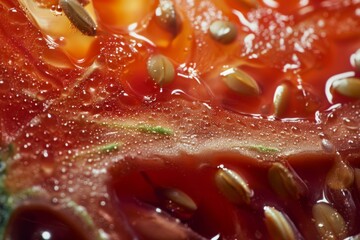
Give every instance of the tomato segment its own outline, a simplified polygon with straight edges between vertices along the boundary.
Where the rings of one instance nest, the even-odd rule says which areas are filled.
[[[64,13],[57,1],[29,0],[0,0],[0,191],[5,197],[0,196],[0,236],[7,214],[11,216],[7,233],[12,238],[26,240],[28,236],[41,237],[89,239],[94,235],[110,240],[143,238],[148,239],[306,239],[335,237],[341,239],[359,234],[360,180],[359,148],[360,128],[359,112],[360,60],[354,54],[358,51],[360,31],[359,4],[355,1],[340,1],[172,0],[147,1],[141,0],[65,1],[80,4],[81,12]],[[88,218],[77,221],[59,214],[71,199],[79,208],[69,210],[70,214],[79,211]],[[74,24],[72,17],[79,21],[85,12],[95,22],[93,36],[84,35],[81,21]],[[38,197],[52,207],[38,206],[31,193],[40,189]],[[36,207],[13,205],[24,198]],[[80,226],[92,221],[88,234]],[[159,18],[159,7],[171,15]],[[14,208],[5,214],[4,202]],[[151,62],[154,56],[161,56],[159,62]]]

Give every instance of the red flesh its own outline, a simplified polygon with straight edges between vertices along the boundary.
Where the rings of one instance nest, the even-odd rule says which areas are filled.
[[[352,185],[348,195],[355,208],[350,211],[340,207],[345,198],[337,199],[326,190],[325,181],[327,173],[337,159],[334,151],[326,152],[321,145],[322,139],[329,139],[344,160],[354,168],[360,167],[359,101],[334,94],[330,103],[325,95],[326,80],[337,74],[352,71],[359,76],[350,64],[349,56],[359,48],[360,20],[356,13],[357,3],[346,6],[321,7],[319,1],[309,1],[308,5],[316,9],[309,14],[299,14],[300,10],[306,8],[287,1],[279,1],[279,7],[270,11],[245,9],[235,1],[195,1],[204,8],[192,8],[184,1],[176,1],[183,23],[182,31],[168,48],[158,48],[136,37],[117,32],[99,18],[98,23],[103,29],[99,34],[91,52],[82,67],[59,69],[48,64],[43,58],[50,51],[40,31],[25,15],[16,1],[2,0],[0,4],[0,81],[0,150],[15,142],[17,156],[8,165],[6,185],[12,195],[34,186],[39,186],[46,191],[42,201],[47,204],[64,204],[67,197],[86,208],[98,228],[108,233],[111,239],[121,239],[142,236],[132,224],[142,214],[150,217],[156,208],[163,208],[152,187],[139,173],[144,172],[159,186],[181,189],[197,203],[198,209],[193,216],[181,221],[190,227],[182,229],[195,239],[200,235],[208,239],[219,234],[225,239],[244,239],[269,238],[263,219],[263,206],[273,206],[287,214],[303,238],[310,239],[317,234],[312,218],[311,207],[325,196],[335,206],[349,224],[347,236],[359,233],[360,229],[354,224],[360,220],[360,214],[350,215],[360,207],[359,189]],[[213,174],[220,164],[237,171],[247,180],[255,194],[250,206],[238,206],[231,203],[215,188]],[[307,195],[299,200],[283,199],[273,192],[267,180],[267,170],[275,160],[290,165],[308,187]],[[240,96],[229,89],[217,77],[218,66],[233,64],[234,58],[248,63],[242,68],[259,82],[262,94],[256,98]],[[146,61],[154,52],[170,56],[179,74],[172,84],[160,88],[149,79],[146,69]],[[201,31],[196,16],[207,24],[218,18],[230,19],[236,23],[239,31],[237,42],[224,46],[212,40],[207,33]],[[271,104],[276,85],[288,79],[293,89],[289,107],[282,119],[272,120],[273,110]],[[114,122],[121,123],[126,121],[150,123],[154,125],[164,125],[174,130],[174,136],[155,135],[111,126]],[[293,63],[294,43],[308,44],[299,40],[310,30],[314,31],[312,44],[298,55],[301,64],[299,69],[284,71],[285,64]],[[114,142],[122,144],[119,150],[105,154],[88,150],[100,145]],[[234,8],[240,10],[259,28],[253,30],[241,23]],[[79,80],[95,56],[101,67],[84,79]],[[250,147],[260,145],[277,148],[280,152],[262,153]],[[253,34],[255,47],[246,48],[243,43],[249,34]],[[286,32],[286,26],[294,30],[280,44],[280,36]],[[138,33],[156,42],[145,30]],[[206,15],[216,9],[222,10],[220,15]],[[101,1],[94,1],[95,9],[103,8]],[[317,26],[319,19],[324,19],[324,27]],[[161,31],[150,24],[148,31]],[[73,222],[64,220],[71,230]],[[248,59],[254,53],[258,59]],[[67,58],[57,51],[59,58]],[[273,48],[267,48],[266,43],[272,44]],[[192,67],[197,71],[191,76]],[[17,222],[13,229],[22,225]],[[336,108],[334,103],[343,103]],[[188,53],[182,51],[189,46]]]

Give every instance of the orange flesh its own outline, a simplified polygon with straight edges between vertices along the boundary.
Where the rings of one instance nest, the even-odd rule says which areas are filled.
[[[203,8],[195,12],[186,1],[175,1],[175,6],[182,21],[181,31],[174,37],[164,29],[159,28],[154,21],[154,12],[158,2],[151,1],[144,4],[140,1],[133,1],[131,6],[137,14],[123,14],[125,1],[119,0],[111,1],[94,1],[93,6],[98,28],[99,35],[93,39],[94,43],[82,49],[75,45],[58,45],[71,62],[81,66],[89,66],[95,61],[99,68],[110,68],[115,72],[128,95],[132,95],[141,101],[164,101],[176,96],[208,102],[240,113],[270,116],[274,114],[273,98],[276,87],[283,82],[290,82],[292,98],[287,105],[285,112],[279,118],[308,118],[313,119],[316,112],[325,110],[335,103],[352,101],[352,99],[342,97],[331,91],[326,83],[334,75],[350,72],[357,77],[357,73],[350,64],[350,57],[358,48],[359,25],[356,4],[338,10],[335,3],[329,6],[313,1],[300,4],[279,1],[274,5],[263,3],[255,10],[235,1],[219,2],[203,1]],[[261,94],[256,97],[242,96],[228,88],[221,79],[220,74],[226,67],[239,67],[255,79],[260,86]],[[145,66],[149,56],[158,51],[173,60],[178,75],[171,84],[161,87],[156,86],[150,79]],[[208,29],[211,22],[220,19],[228,19],[237,24],[238,36],[235,42],[227,45],[216,42],[209,36]],[[128,58],[126,66],[116,60],[122,57],[123,47],[119,46],[115,49],[101,47],[106,43],[114,40],[111,35],[119,34],[132,41],[135,50],[140,44],[148,49],[145,53],[138,49]],[[73,28],[72,35],[67,37],[68,32],[64,32],[63,43],[74,43],[88,41]],[[44,56],[44,61],[56,62],[52,52]],[[104,58],[111,66],[97,60]],[[58,62],[64,62],[62,56]],[[135,22],[138,26],[131,27]]]

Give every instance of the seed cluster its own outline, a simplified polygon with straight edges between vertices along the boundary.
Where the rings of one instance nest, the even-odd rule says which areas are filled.
[[[258,197],[248,183],[241,173],[236,170],[220,165],[214,173],[213,178],[214,182],[219,194],[230,203],[239,208],[252,208]],[[306,185],[292,168],[282,163],[276,162],[269,165],[267,172],[268,174],[267,179],[272,191],[283,201],[302,201],[301,198],[305,198],[308,194]],[[331,202],[319,201],[312,204],[312,216],[315,228],[316,228],[321,239],[342,239],[348,236],[348,230],[349,226],[343,216],[341,211],[336,208],[336,204]],[[264,224],[271,239],[293,240],[302,238],[297,226],[286,213],[282,209],[275,206],[264,204],[262,211]],[[200,208],[192,197],[181,190],[174,188],[158,188],[156,190],[163,208],[173,215],[183,220],[189,221]],[[341,191],[352,188],[354,185],[360,189],[360,169],[353,169],[343,161],[336,159],[333,166],[327,174],[326,181],[326,186],[332,190]]]

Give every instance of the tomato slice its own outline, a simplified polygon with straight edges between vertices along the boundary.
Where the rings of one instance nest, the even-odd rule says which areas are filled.
[[[0,237],[28,240],[29,236],[86,239],[297,239],[336,239],[357,238],[359,233],[360,177],[360,105],[359,54],[360,32],[359,4],[355,1],[330,1],[182,0],[126,1],[122,0],[84,1],[0,0]]]

